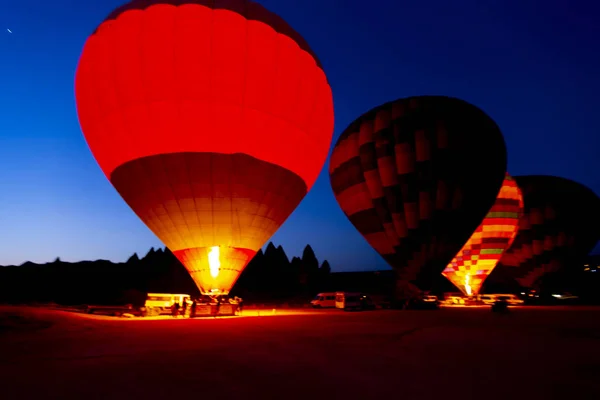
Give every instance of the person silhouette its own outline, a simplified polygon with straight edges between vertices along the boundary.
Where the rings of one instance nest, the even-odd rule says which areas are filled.
[[[178,315],[179,308],[179,304],[176,300],[171,307],[172,317],[176,318]]]
[[[196,312],[197,302],[195,298],[192,302],[190,309],[190,318],[194,318],[196,316]]]
[[[184,318],[185,318],[188,304],[187,303],[187,299],[184,298],[182,301],[182,309],[181,313]]]
[[[215,319],[218,315],[220,310],[221,300],[220,296],[218,296],[216,301],[214,317]]]

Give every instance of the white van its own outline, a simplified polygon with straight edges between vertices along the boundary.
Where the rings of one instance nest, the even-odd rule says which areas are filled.
[[[335,306],[337,309],[350,310],[355,309],[353,310],[358,310],[362,309],[361,297],[361,293],[337,292],[335,295]]]
[[[144,314],[147,316],[159,315],[164,314],[170,314],[173,304],[178,303],[182,306],[184,301],[189,304],[191,304],[190,295],[186,294],[176,294],[154,293],[148,293],[147,296],[144,307],[145,307]]]
[[[319,293],[311,302],[312,308],[332,308],[336,307],[336,293]]]

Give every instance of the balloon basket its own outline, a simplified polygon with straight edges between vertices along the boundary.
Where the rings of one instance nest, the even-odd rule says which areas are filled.
[[[236,315],[237,310],[238,306],[234,304],[223,304],[219,306],[217,311],[217,305],[213,304],[208,305],[198,305],[196,309],[195,316],[196,317],[224,316],[232,316]]]

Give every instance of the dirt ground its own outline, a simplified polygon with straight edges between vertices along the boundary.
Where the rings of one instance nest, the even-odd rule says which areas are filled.
[[[488,308],[462,308],[433,311],[379,311],[350,313],[331,311],[303,312],[267,310],[238,318],[182,320],[164,319],[120,319],[33,308],[0,307],[0,399],[86,399],[274,399],[492,399],[600,399],[600,308],[517,308],[507,315],[492,314]]]

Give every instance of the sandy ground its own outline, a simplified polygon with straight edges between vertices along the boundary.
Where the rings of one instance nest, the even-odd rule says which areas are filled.
[[[507,315],[492,314],[488,308],[459,308],[434,311],[378,311],[355,313],[328,311],[261,311],[261,315],[236,318],[185,320],[167,318],[152,320],[111,318],[40,309],[0,307],[0,400],[25,399],[242,399],[473,399],[600,399],[600,308],[517,308]]]

